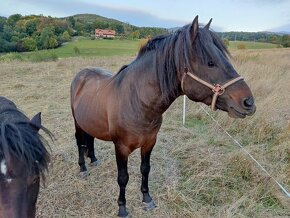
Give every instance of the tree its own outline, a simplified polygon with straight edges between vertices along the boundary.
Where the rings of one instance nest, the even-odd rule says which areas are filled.
[[[71,40],[71,36],[69,35],[68,31],[66,31],[62,34],[61,39],[61,41],[64,42],[66,42]]]
[[[99,20],[98,19],[94,21],[93,26],[94,29],[108,29],[109,27],[109,23],[107,21]]]
[[[23,39],[22,42],[23,48],[27,51],[32,51],[36,50],[37,46],[37,45],[36,41],[32,38],[31,37],[27,37]]]
[[[9,16],[7,20],[7,24],[12,27],[14,27],[16,25],[17,21],[19,21],[21,19],[22,15],[20,14],[16,14]]]
[[[39,19],[31,19],[26,22],[26,27],[25,32],[26,30],[27,35],[32,36],[34,32],[35,33],[37,30],[37,26],[39,22]]]
[[[132,39],[139,39],[140,35],[140,32],[136,30],[137,31],[133,31],[130,36],[131,36]]]
[[[52,27],[46,27],[44,28],[43,28],[40,35],[38,39],[38,45],[39,45],[41,49],[46,49],[53,48],[57,47],[57,42],[56,37],[54,33],[54,28]]]
[[[116,24],[115,28],[114,28],[117,33],[119,34],[123,34],[125,31],[124,30],[124,26],[120,24]]]
[[[52,26],[53,26],[55,30],[55,34],[58,35],[62,34],[62,33],[68,29],[68,23],[64,20],[55,20],[52,22]]]
[[[7,52],[16,51],[16,43],[14,42],[9,42],[5,40],[0,38],[0,52]]]
[[[5,24],[3,28],[3,36],[2,34],[3,39],[7,40],[5,41],[10,41],[11,38],[13,34],[13,30],[11,26],[10,28],[10,26]]]
[[[3,32],[4,25],[6,24],[6,20],[8,20],[4,17],[1,17],[0,15],[0,32]]]
[[[75,20],[73,16],[69,16],[71,17],[68,17],[67,21],[70,28],[74,28],[75,26]]]
[[[49,38],[48,44],[48,48],[56,48],[58,46],[58,42],[55,36],[53,36]]]

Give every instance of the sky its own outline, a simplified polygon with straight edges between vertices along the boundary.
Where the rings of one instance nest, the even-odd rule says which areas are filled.
[[[290,33],[290,0],[145,0],[141,1],[137,0],[105,0],[101,1],[91,0],[0,0],[0,16],[7,16],[17,13],[24,15],[36,14],[37,15],[41,14],[46,16],[59,17],[64,17],[73,15],[86,13],[95,14],[129,23],[136,26],[159,27],[170,28],[183,26],[189,23],[198,15],[200,24],[206,24],[213,17],[212,29],[216,31],[245,31],[249,32],[266,31],[286,31]]]

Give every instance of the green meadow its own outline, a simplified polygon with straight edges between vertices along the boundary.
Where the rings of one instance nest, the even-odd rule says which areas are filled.
[[[277,44],[267,43],[262,42],[246,41],[230,41],[229,44],[229,48],[230,50],[234,50],[239,49],[240,44],[241,45],[243,45],[246,47],[243,49],[268,49],[277,48]]]
[[[102,39],[94,40],[84,39],[74,41],[66,44],[54,50],[58,56],[62,58],[76,56],[83,56],[87,57],[94,56],[114,56],[135,55],[138,49],[139,41],[137,40],[121,40],[117,39],[111,40]]]
[[[31,52],[17,53],[10,53],[0,56],[0,61],[18,60],[23,61],[41,62],[42,61],[54,61],[60,58],[77,57],[99,57],[122,56],[135,56],[140,48],[141,44],[144,44],[144,40],[135,40],[121,39],[107,40],[105,39],[93,40],[86,38],[80,38],[73,41],[64,44],[58,48],[49,50],[43,50]],[[234,41],[229,41],[229,50],[237,50],[242,45],[243,49],[264,49],[277,48],[277,45],[269,43],[256,42]]]

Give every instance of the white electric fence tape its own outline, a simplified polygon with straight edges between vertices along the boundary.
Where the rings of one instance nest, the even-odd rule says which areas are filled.
[[[204,112],[215,122],[218,127],[222,130],[242,149],[245,153],[249,155],[249,156],[262,170],[263,171],[278,185],[287,196],[288,197],[290,197],[290,193],[287,190],[287,189],[282,186],[275,178],[271,176],[265,168],[249,153],[240,142],[239,142],[225,130],[213,116],[201,105],[199,103],[199,105]],[[186,100],[184,96],[183,109],[183,126],[185,123],[185,102]]]

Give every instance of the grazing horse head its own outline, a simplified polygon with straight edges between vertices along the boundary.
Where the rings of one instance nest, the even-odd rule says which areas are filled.
[[[254,103],[254,99],[250,89],[243,79],[236,71],[229,61],[228,57],[229,53],[223,43],[216,34],[212,32],[209,28],[211,21],[205,26],[203,28],[199,28],[198,23],[198,17],[196,17],[191,25],[186,26],[187,31],[183,32],[183,40],[191,42],[191,46],[184,46],[184,53],[179,57],[186,61],[184,61],[183,66],[179,66],[182,92],[194,101],[199,101],[209,105],[211,104],[212,109],[220,109],[228,112],[229,116],[237,118],[243,118],[254,113],[256,108]]]
[[[42,127],[40,113],[36,115],[33,119],[29,120],[23,113],[18,110],[13,102],[3,97],[0,97],[0,217],[23,218],[29,217],[30,218],[35,216],[36,203],[39,191],[40,181],[40,177],[47,168],[49,159],[49,154],[45,147],[47,143],[38,133],[38,129],[43,129],[46,133],[50,134],[49,131]]]

